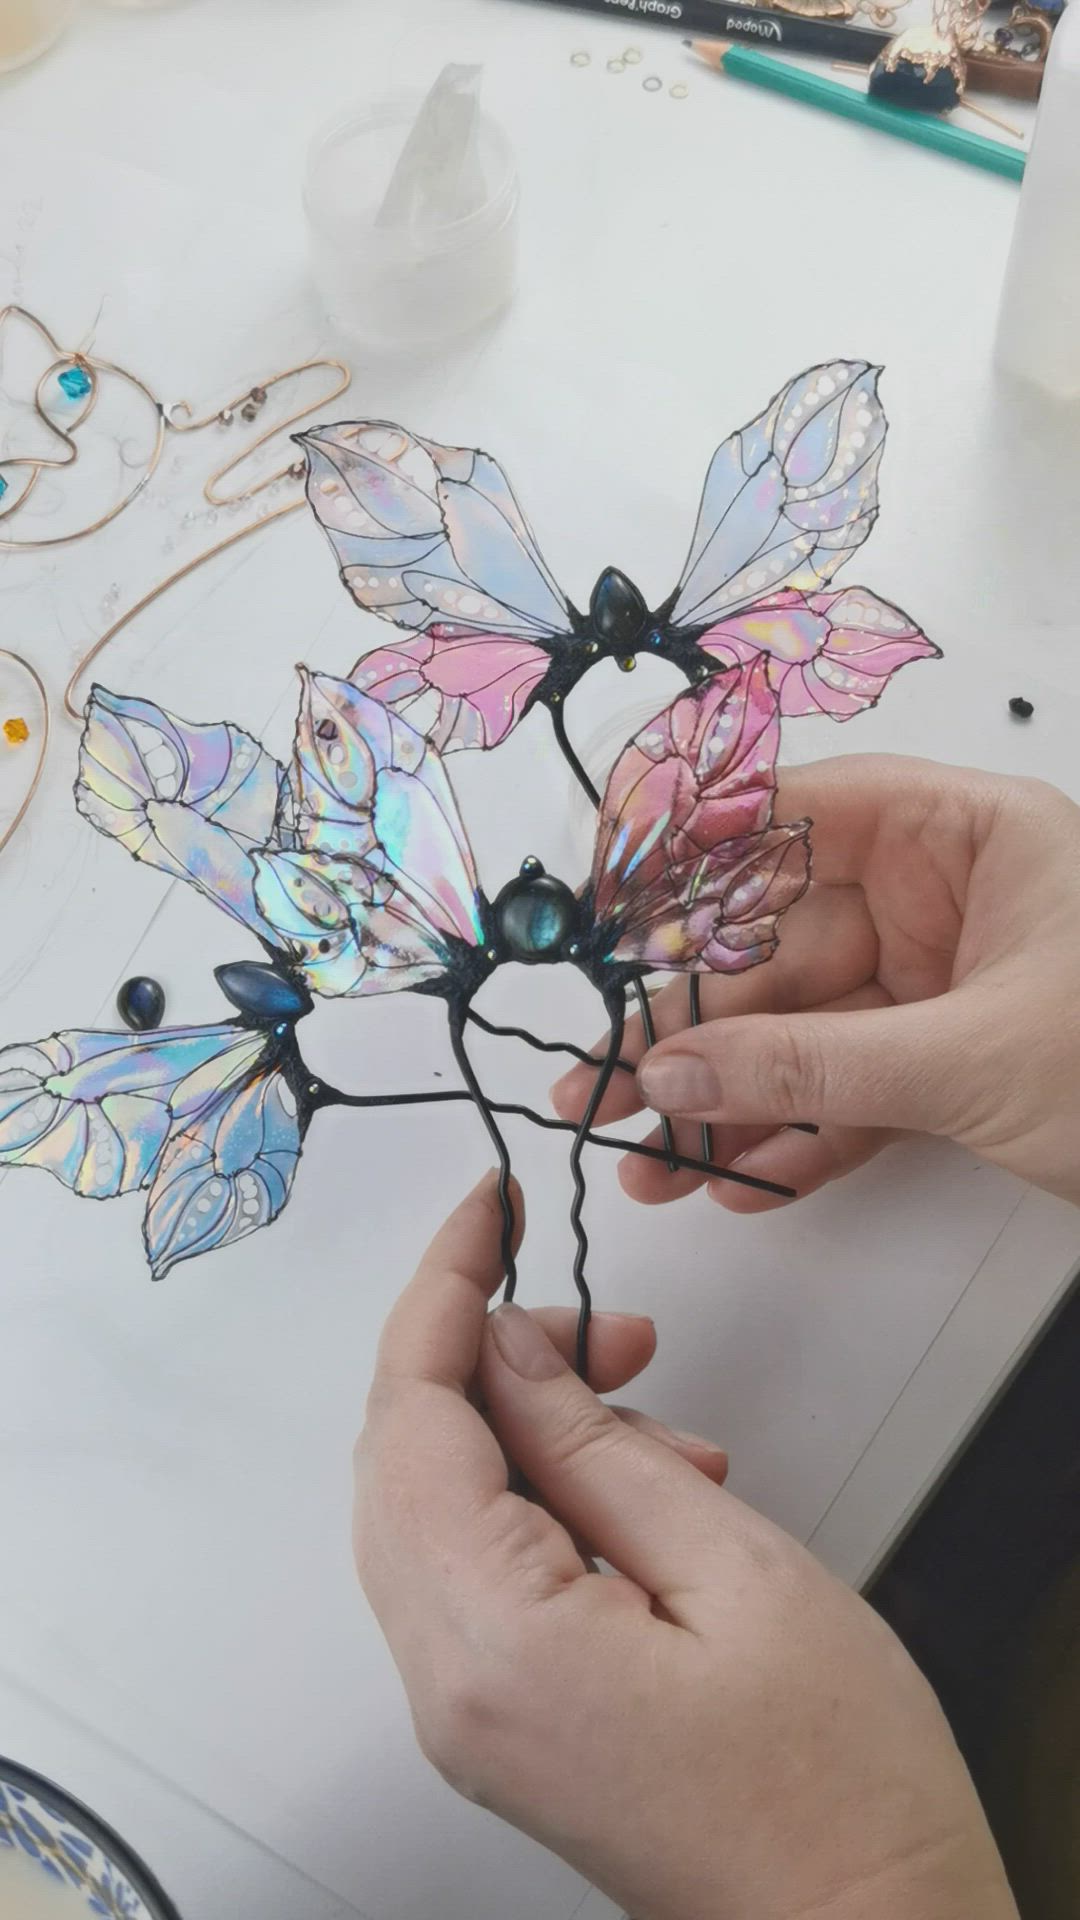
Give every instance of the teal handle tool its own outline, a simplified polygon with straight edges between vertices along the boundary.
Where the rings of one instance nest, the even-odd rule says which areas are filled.
[[[768,53],[739,44],[726,47],[718,64],[724,73],[943,154],[1019,182],[1023,177],[1026,159],[1025,151],[972,132],[934,114],[912,111],[872,98],[868,93],[788,63]]]

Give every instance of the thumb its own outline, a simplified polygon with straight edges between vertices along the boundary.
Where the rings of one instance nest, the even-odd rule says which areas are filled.
[[[728,1530],[745,1510],[674,1449],[624,1421],[593,1394],[564,1361],[531,1314],[507,1304],[488,1316],[481,1350],[479,1384],[489,1422],[503,1448],[557,1520],[613,1566],[651,1594],[665,1598],[673,1615],[685,1613],[688,1594],[713,1587]]]
[[[988,1041],[987,1029],[972,995],[960,990],[932,1000],[883,1009],[720,1018],[664,1042],[647,1053],[638,1070],[638,1086],[645,1103],[658,1112],[735,1123],[829,1122],[854,1127],[886,1127],[954,1135],[963,1128],[961,1101],[966,1076],[957,1069]]]

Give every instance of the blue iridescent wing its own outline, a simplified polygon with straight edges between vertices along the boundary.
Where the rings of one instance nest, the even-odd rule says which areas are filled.
[[[308,499],[336,554],[344,583],[359,605],[418,633],[437,623],[494,635],[536,640],[573,631],[569,605],[552,577],[501,467],[483,452],[425,441],[390,423],[363,421],[323,427],[299,437],[308,457]]]
[[[446,971],[448,941],[480,946],[484,937],[477,877],[464,826],[438,752],[405,720],[346,681],[304,673],[293,766],[285,798],[284,849],[255,856],[257,903],[276,940],[294,955],[311,989],[324,995],[363,994],[413,987],[435,979]]]
[[[271,1070],[218,1098],[198,1116],[180,1124],[169,1136],[149,1192],[143,1237],[153,1277],[159,1281],[179,1262],[234,1244],[275,1220],[289,1199],[305,1131],[293,1092],[283,1072]]]
[[[878,369],[862,361],[838,361],[817,366],[791,380],[754,421],[724,442],[713,457],[688,558],[667,619],[672,626],[703,627],[731,611],[783,587],[811,591],[826,583],[869,533],[878,511],[877,476],[887,425],[877,391]]]
[[[119,697],[95,686],[89,700],[75,795],[79,811],[102,833],[119,841],[136,859],[189,882],[244,925],[267,937],[255,903],[250,852],[271,838],[284,771],[254,738],[230,724],[194,725],[180,721],[149,701]]]
[[[105,1199],[143,1187],[152,1175],[173,1125],[193,1122],[231,1086],[249,1079],[268,1048],[267,1034],[224,1023],[218,1026],[164,1030],[149,1035],[68,1031],[37,1042],[0,1048],[0,1164],[42,1167],[81,1196]]]

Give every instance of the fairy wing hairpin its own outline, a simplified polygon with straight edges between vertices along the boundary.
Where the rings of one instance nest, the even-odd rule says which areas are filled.
[[[324,427],[299,436],[308,460],[308,498],[336,553],[344,583],[358,604],[414,635],[363,655],[350,676],[359,687],[422,726],[439,750],[496,747],[535,704],[548,707],[562,746],[585,787],[592,787],[566,741],[562,705],[585,671],[605,656],[629,671],[642,651],[673,662],[692,683],[761,654],[783,715],[826,714],[839,722],[876,703],[893,672],[907,662],[939,652],[908,616],[863,586],[832,590],[828,583],[869,534],[878,510],[877,476],[887,428],[874,368],[860,360],[818,365],[790,381],[758,417],[718,447],[711,463],[686,564],[674,592],[653,610],[627,575],[608,567],[598,579],[584,613],[556,585],[502,469],[488,454],[425,441],[392,424],[368,421]]]
[[[684,972],[736,973],[769,959],[778,941],[778,920],[809,885],[809,822],[773,823],[780,706],[760,657],[685,693],[637,734],[615,764],[600,806],[591,876],[576,892],[530,857],[492,899],[481,890],[468,840],[438,751],[402,717],[346,681],[305,673],[293,768],[284,788],[278,843],[256,856],[255,898],[263,918],[312,993],[348,997],[411,989],[444,999],[455,1055],[500,1159],[504,1213],[503,1256],[510,1295],[515,1283],[508,1149],[465,1048],[465,1024],[472,1000],[503,962],[573,963],[602,995],[610,1022],[609,1046],[570,1152],[576,1194],[571,1214],[577,1242],[574,1276],[582,1304],[579,1357],[583,1360],[590,1299],[585,1273],[582,1152],[620,1052],[628,987],[644,967]]]
[[[155,1279],[194,1256],[231,1245],[276,1220],[288,1200],[311,1119],[324,1106],[376,1108],[480,1098],[479,1090],[381,1094],[346,1094],[309,1072],[300,1052],[296,1028],[312,1009],[311,989],[332,995],[404,987],[441,992],[450,966],[456,998],[491,971],[485,915],[465,837],[438,756],[407,724],[368,700],[368,740],[339,738],[342,682],[330,700],[318,681],[307,685],[293,764],[287,772],[251,735],[230,724],[187,724],[151,703],[95,689],[89,702],[75,795],[79,812],[138,861],[188,883],[261,944],[265,959],[220,965],[214,976],[235,1013],[211,1025],[133,1034],[72,1030],[0,1049],[0,1165],[44,1168],[77,1195],[100,1200],[145,1193],[144,1243]],[[497,1109],[575,1133],[576,1129],[511,1104]],[[603,1142],[649,1153],[639,1142]]]
[[[0,1163],[43,1167],[81,1196],[102,1199],[146,1189],[145,1240],[151,1271],[160,1279],[176,1262],[242,1238],[277,1217],[288,1198],[311,1111],[295,1037],[295,1024],[312,1007],[308,991],[269,964],[242,962],[217,968],[215,977],[238,1016],[208,1026],[160,1030],[149,1035],[70,1031],[0,1050]],[[121,843],[136,859],[187,880],[272,948],[254,901],[249,849],[264,842],[277,813],[284,769],[250,736],[232,725],[186,726],[147,702],[121,700],[95,689],[81,754],[75,802],[92,824]]]

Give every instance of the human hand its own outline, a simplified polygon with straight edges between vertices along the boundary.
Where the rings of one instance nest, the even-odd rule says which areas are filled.
[[[486,1306],[501,1280],[500,1217],[493,1176],[474,1191],[443,1228],[386,1325],[357,1458],[355,1546],[360,1577],[400,1669],[423,1750],[457,1789],[542,1841],[642,1920],[1017,1920],[1016,1911],[970,1782],[933,1695],[882,1621],[787,1536],[721,1489],[724,1462],[702,1445],[620,1420],[571,1370],[575,1318]],[[654,1345],[648,1322],[598,1315],[591,1328],[590,1367],[602,1388],[620,1384],[646,1364]],[[519,1469],[543,1505],[509,1491],[509,1468]],[[603,1555],[613,1573],[590,1571],[590,1554]]]
[[[618,1075],[601,1108],[600,1123],[624,1118],[642,1107],[713,1122],[713,1162],[793,1187],[801,1197],[866,1161],[903,1130],[944,1135],[1040,1186],[1080,1203],[1080,808],[1047,784],[897,757],[849,756],[781,773],[776,818],[812,817],[813,885],[783,922],[776,957],[743,975],[702,979],[703,1027],[689,1031],[687,981],[675,980],[652,1003],[660,1044],[645,1059],[639,1022],[629,1026],[622,1057],[642,1061],[636,1082]],[[676,1199],[701,1184],[703,1177],[628,1158],[620,1169],[625,1190],[646,1203]],[[592,1080],[591,1069],[579,1066],[552,1089],[561,1116],[580,1119]],[[716,1180],[710,1195],[735,1212],[757,1212],[786,1202]],[[699,1155],[698,1128],[678,1127],[680,1149]],[[819,1123],[817,1136],[782,1129],[795,1120]]]

